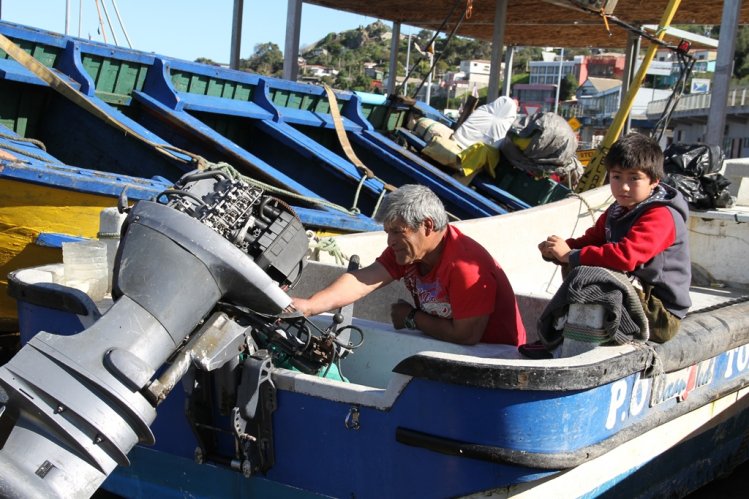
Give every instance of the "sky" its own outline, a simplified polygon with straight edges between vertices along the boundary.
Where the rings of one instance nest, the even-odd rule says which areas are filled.
[[[117,9],[133,48],[189,60],[204,57],[223,63],[229,63],[233,8],[234,0],[98,0],[99,8],[106,7],[119,45],[127,47],[127,40],[117,21]],[[103,42],[95,0],[5,0],[0,0],[0,16],[3,20],[60,33],[65,33],[66,3],[69,4],[68,33],[78,37],[80,23],[80,36]],[[241,50],[240,57],[245,59],[251,55],[256,44],[274,42],[284,51],[286,26],[287,0],[244,0]],[[330,32],[339,32],[370,24],[378,19],[333,10],[303,3],[300,38],[300,45],[304,47],[322,38]],[[102,9],[101,13],[108,43],[113,43],[113,38]],[[401,26],[402,35],[417,31],[407,26]],[[83,14],[79,23],[79,10]]]

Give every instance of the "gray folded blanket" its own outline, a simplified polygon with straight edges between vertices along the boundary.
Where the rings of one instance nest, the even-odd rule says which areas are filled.
[[[538,332],[541,340],[548,349],[554,349],[562,342],[564,329],[554,329],[559,318],[566,315],[570,304],[598,304],[604,307],[605,315],[602,335],[608,339],[602,343],[626,344],[635,341],[647,341],[649,337],[648,323],[639,297],[634,287],[625,274],[600,267],[576,266],[569,274],[542,313],[538,321]]]

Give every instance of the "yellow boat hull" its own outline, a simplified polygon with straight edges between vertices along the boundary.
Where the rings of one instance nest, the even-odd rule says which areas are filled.
[[[98,232],[100,212],[103,208],[115,206],[118,200],[112,196],[83,193],[56,187],[52,185],[44,185],[0,178],[0,331],[14,331],[17,327],[17,312],[15,300],[7,295],[8,280],[6,275],[16,269],[63,261],[60,248],[47,247],[38,245],[37,240],[41,233],[56,233],[91,238],[95,238]]]

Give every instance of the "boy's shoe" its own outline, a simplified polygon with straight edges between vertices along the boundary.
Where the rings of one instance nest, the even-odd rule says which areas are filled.
[[[534,359],[549,359],[553,358],[553,354],[545,346],[540,340],[538,340],[532,343],[527,343],[519,346],[518,351],[523,355],[529,358]]]

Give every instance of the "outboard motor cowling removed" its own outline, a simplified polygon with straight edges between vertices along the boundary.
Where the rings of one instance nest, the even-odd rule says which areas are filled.
[[[127,454],[137,443],[153,444],[154,438],[149,427],[156,415],[156,407],[191,368],[207,371],[228,367],[244,379],[253,375],[241,372],[240,358],[259,358],[267,373],[270,363],[268,332],[279,328],[278,316],[289,313],[291,298],[283,291],[300,277],[308,244],[304,228],[290,208],[259,190],[218,171],[190,173],[154,201],[141,201],[132,208],[123,226],[121,242],[116,259],[113,291],[114,305],[91,327],[71,337],[41,332],[35,336],[0,370],[0,383],[8,398],[0,408],[0,497],[90,497],[116,465],[129,465]],[[251,395],[238,395],[234,386],[234,411],[238,414],[237,437],[247,439],[245,423],[255,417]],[[242,457],[245,475],[273,463],[266,460],[263,466],[248,461],[252,450],[245,444]],[[313,365],[325,365],[331,358],[304,352]],[[309,333],[307,327],[285,325],[285,332],[295,327]],[[252,337],[258,329],[263,331],[258,342]],[[293,324],[306,323],[304,318],[294,317]],[[315,342],[296,341],[309,346]]]

